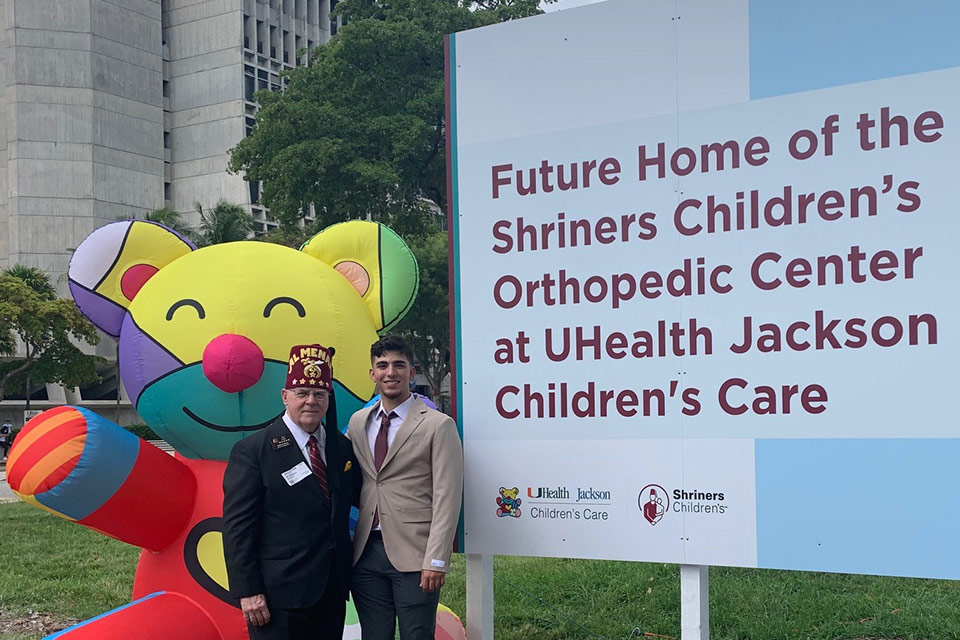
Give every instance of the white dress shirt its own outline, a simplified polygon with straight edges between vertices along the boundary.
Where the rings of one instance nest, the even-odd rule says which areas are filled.
[[[412,393],[405,401],[393,409],[392,411],[397,417],[392,418],[387,433],[388,451],[393,442],[397,432],[404,421],[415,397]],[[366,433],[371,452],[374,456],[375,461],[375,445],[378,433],[379,433],[382,416],[386,413],[378,403],[368,419],[366,427]],[[376,531],[382,530],[379,522],[372,529]]]
[[[387,435],[388,451],[394,440],[396,433],[404,420],[415,398],[413,393],[405,401],[392,410],[397,416],[391,420]],[[371,453],[373,453],[375,459],[375,444],[380,427],[382,417],[386,412],[383,411],[382,406],[378,403],[375,408],[371,413],[366,426],[366,433]]]
[[[325,430],[322,423],[313,434],[308,433],[300,427],[290,418],[289,414],[285,412],[282,418],[293,436],[307,463],[308,467],[312,467],[310,460],[308,442],[310,435],[316,436],[318,442],[320,455],[325,465],[326,464],[325,447]]]

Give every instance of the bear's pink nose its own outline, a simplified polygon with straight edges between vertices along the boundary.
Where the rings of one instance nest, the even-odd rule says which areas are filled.
[[[235,393],[251,387],[261,378],[264,368],[264,359],[261,349],[251,340],[243,336],[235,334],[223,334],[210,341],[204,351],[202,361],[203,372],[209,381],[220,389],[228,393]]]

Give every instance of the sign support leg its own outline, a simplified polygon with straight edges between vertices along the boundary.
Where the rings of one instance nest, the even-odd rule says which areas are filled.
[[[488,554],[468,554],[466,556],[466,594],[467,640],[493,640],[494,602],[493,577],[493,556]]]
[[[708,565],[692,565],[680,564],[681,593],[681,640],[709,640],[709,584]]]

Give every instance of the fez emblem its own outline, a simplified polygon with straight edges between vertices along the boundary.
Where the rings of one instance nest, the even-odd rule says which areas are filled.
[[[322,372],[321,368],[316,361],[312,361],[304,366],[304,375],[309,378],[318,379],[322,377]]]

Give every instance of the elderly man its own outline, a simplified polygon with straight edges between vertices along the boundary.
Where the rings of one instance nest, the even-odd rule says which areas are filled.
[[[286,384],[281,393],[286,410],[282,417],[262,430],[238,442],[232,449],[224,479],[223,536],[230,592],[238,599],[252,639],[341,640],[351,571],[352,547],[348,526],[350,509],[359,494],[361,478],[349,441],[336,428],[331,365],[333,350],[317,345],[299,345],[291,349]]]
[[[414,374],[411,347],[399,336],[386,336],[371,346],[371,379],[376,383],[381,399],[372,407],[353,414],[348,432],[364,475],[356,542],[353,593],[364,640],[392,640],[398,621],[401,640],[433,640],[440,587],[444,584],[458,524],[462,492],[462,448],[454,419],[428,407],[409,391]]]

